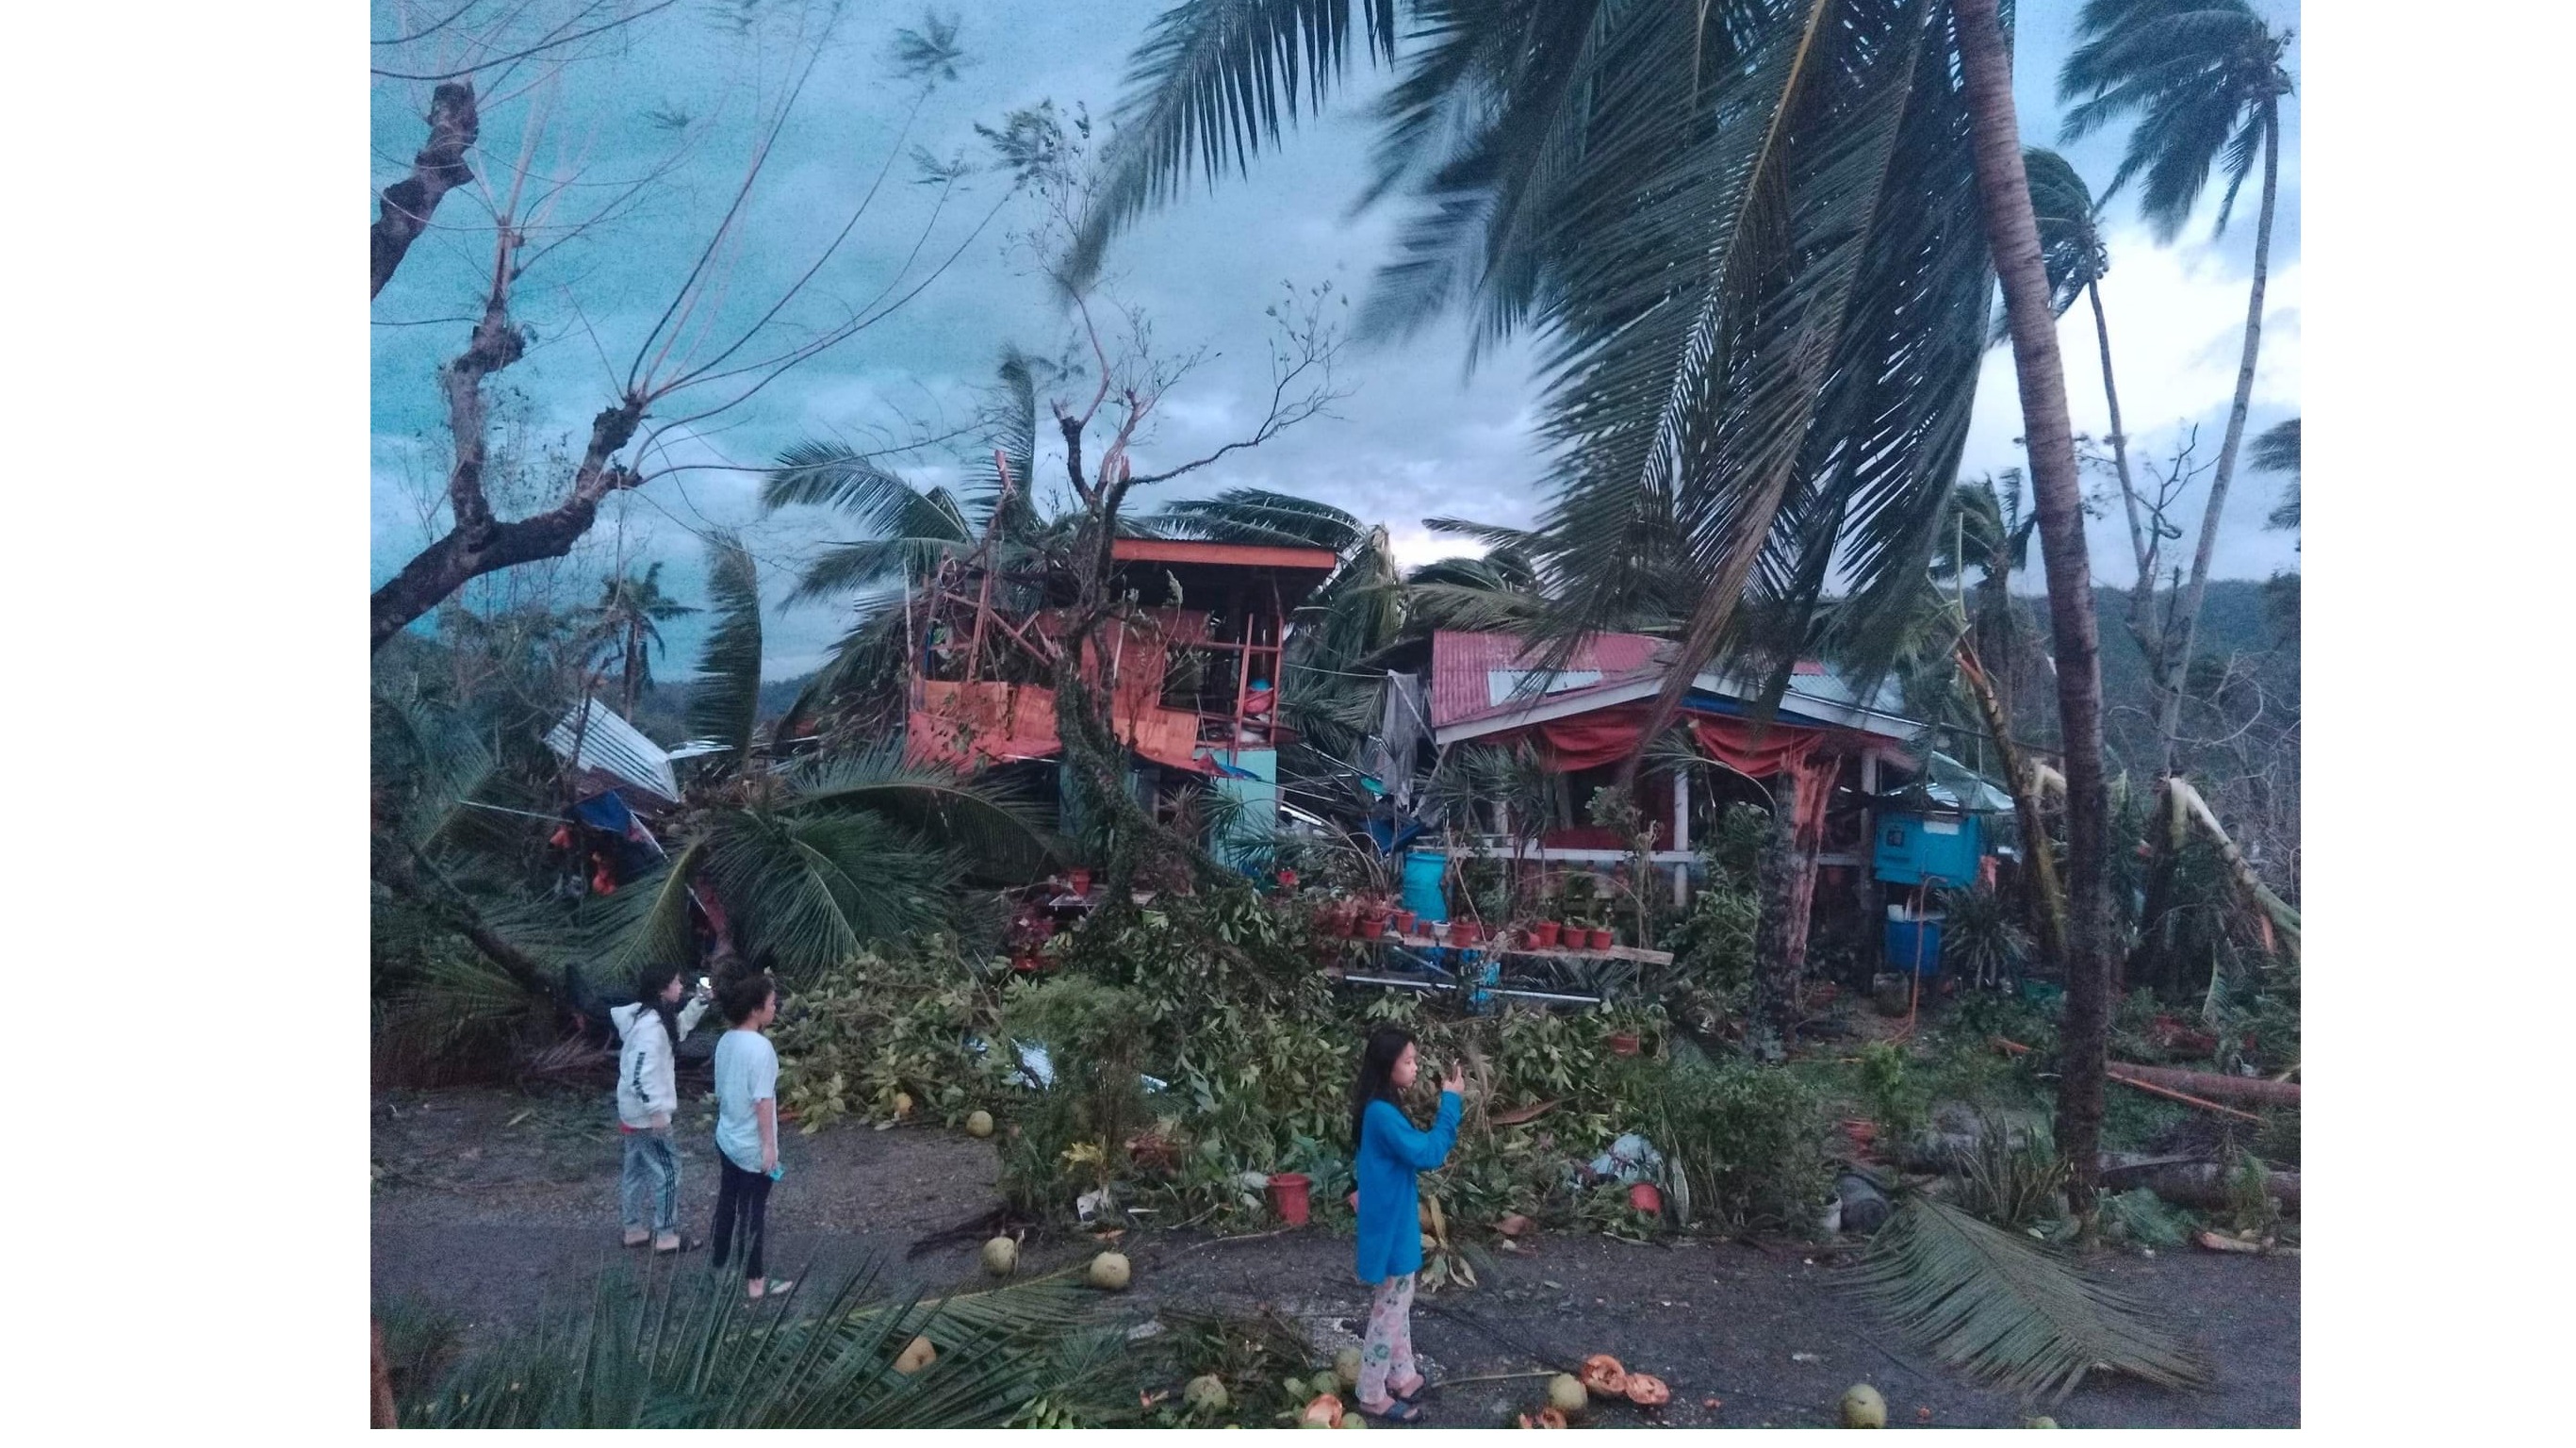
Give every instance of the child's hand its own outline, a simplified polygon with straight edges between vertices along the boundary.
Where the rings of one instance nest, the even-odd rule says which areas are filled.
[[[1465,1069],[1462,1063],[1453,1062],[1448,1064],[1440,1081],[1440,1087],[1443,1092],[1463,1094],[1463,1088],[1465,1077]]]

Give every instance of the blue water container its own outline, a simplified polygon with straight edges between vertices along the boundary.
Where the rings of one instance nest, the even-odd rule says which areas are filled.
[[[1922,976],[1929,977],[1939,974],[1942,922],[1937,916],[1918,921],[1910,919],[1890,919],[1884,925],[1884,952],[1888,970],[1900,975],[1917,969],[1916,956],[1919,935],[1921,955],[1920,970]]]
[[[1444,922],[1448,919],[1442,888],[1442,880],[1446,866],[1445,852],[1416,849],[1406,852],[1403,858],[1401,878],[1401,900],[1403,908],[1412,911],[1422,923]]]

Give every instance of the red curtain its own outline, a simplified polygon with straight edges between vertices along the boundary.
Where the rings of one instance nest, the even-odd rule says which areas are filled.
[[[1753,722],[1734,716],[1689,714],[1684,715],[1700,748],[1729,767],[1757,780],[1788,774],[1793,784],[1794,851],[1797,857],[1786,948],[1792,961],[1803,961],[1817,873],[1816,857],[1823,843],[1826,811],[1839,770],[1839,758],[1824,751],[1825,731],[1775,723],[1757,733]],[[1652,706],[1642,703],[1536,724],[1532,730],[1551,766],[1566,772],[1595,768],[1626,758],[1636,750]]]

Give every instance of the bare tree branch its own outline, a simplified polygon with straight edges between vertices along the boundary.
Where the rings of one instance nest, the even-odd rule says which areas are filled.
[[[458,69],[441,73],[411,73],[372,68],[370,73],[382,79],[435,82],[449,81],[473,75],[487,69],[525,59],[611,31],[640,20],[671,6],[677,0],[657,0],[646,8],[569,35],[551,35],[532,46]]]

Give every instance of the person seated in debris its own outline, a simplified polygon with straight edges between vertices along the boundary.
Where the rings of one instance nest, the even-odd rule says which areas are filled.
[[[1441,1167],[1455,1144],[1462,1114],[1463,1067],[1452,1063],[1441,1079],[1441,1095],[1435,1121],[1428,1131],[1415,1128],[1398,1102],[1420,1073],[1413,1034],[1399,1026],[1380,1026],[1367,1040],[1353,1096],[1354,1165],[1358,1199],[1357,1276],[1374,1288],[1356,1393],[1360,1411],[1396,1424],[1418,1422],[1423,1414],[1411,1400],[1426,1384],[1416,1365],[1410,1338],[1409,1313],[1422,1256],[1416,1174]]]
[[[712,1233],[712,1261],[719,1272],[731,1261],[736,1232],[740,1232],[748,1297],[755,1299],[787,1291],[794,1283],[765,1277],[766,1206],[771,1187],[780,1176],[776,1089],[778,1066],[775,1049],[762,1033],[777,1013],[775,981],[765,973],[751,973],[728,983],[721,1004],[732,1027],[719,1040],[714,1060],[720,1180]]]
[[[670,1135],[677,1106],[676,1047],[702,1018],[713,996],[703,987],[684,1002],[684,973],[675,966],[646,967],[637,979],[637,1001],[613,1009],[609,1015],[622,1041],[616,1099],[624,1151],[620,1196],[625,1245],[631,1248],[652,1240],[656,1254],[677,1252],[698,1244],[684,1241],[678,1230],[680,1160]]]

